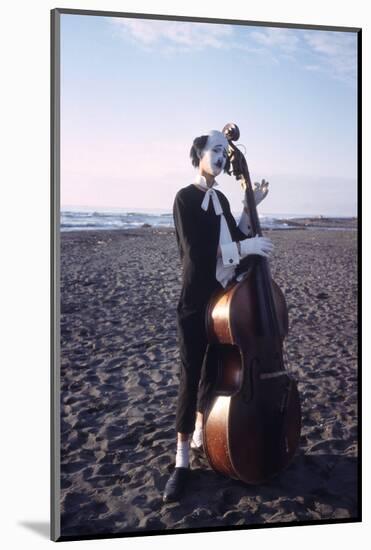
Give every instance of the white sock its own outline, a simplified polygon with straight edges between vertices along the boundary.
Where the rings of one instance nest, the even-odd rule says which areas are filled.
[[[203,432],[202,425],[198,425],[196,422],[195,430],[193,433],[193,440],[195,444],[199,447],[202,445],[203,441]]]
[[[178,441],[177,443],[176,460],[175,467],[189,467],[189,442],[188,440],[186,441]]]

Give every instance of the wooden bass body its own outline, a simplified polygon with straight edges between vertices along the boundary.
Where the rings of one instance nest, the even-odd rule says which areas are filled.
[[[213,469],[232,478],[251,484],[258,484],[266,481],[284,469],[293,458],[299,442],[301,426],[300,402],[296,382],[283,366],[282,355],[282,343],[288,332],[288,315],[284,296],[276,283],[271,279],[272,293],[278,326],[275,337],[272,342],[272,333],[266,330],[266,321],[261,318],[262,312],[259,304],[261,259],[256,260],[245,274],[243,280],[215,293],[208,305],[206,313],[206,323],[209,341],[207,361],[213,361],[213,368],[217,369],[217,382],[204,416],[204,449],[209,462]]]

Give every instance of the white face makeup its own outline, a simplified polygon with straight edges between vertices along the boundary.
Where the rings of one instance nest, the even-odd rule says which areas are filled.
[[[211,175],[216,176],[221,173],[225,166],[227,157],[228,141],[222,133],[217,131],[213,131],[209,133],[208,139],[202,153],[200,161],[199,168]]]

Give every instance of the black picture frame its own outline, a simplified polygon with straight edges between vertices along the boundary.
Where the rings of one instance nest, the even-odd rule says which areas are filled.
[[[273,27],[289,29],[306,29],[311,30],[348,32],[357,34],[357,161],[357,250],[358,291],[357,302],[358,343],[361,348],[361,280],[362,260],[361,256],[362,238],[362,159],[361,155],[362,139],[362,29],[355,27],[343,27],[308,24],[298,24],[198,17],[87,10],[57,8],[51,11],[51,219],[51,378],[51,502],[51,539],[55,541],[80,540],[173,534],[178,533],[207,532],[287,526],[287,523],[265,523],[261,524],[169,529],[163,530],[149,529],[116,533],[102,532],[73,535],[62,534],[61,525],[61,410],[60,401],[61,355],[60,336],[61,300],[60,287],[61,267],[60,262],[61,246],[60,223],[60,170],[61,166],[60,149],[60,109],[61,105],[60,88],[60,77],[61,61],[60,57],[61,19],[63,15],[75,15],[107,17],[117,17],[150,20],[195,22],[263,27]],[[334,523],[362,522],[362,486],[361,437],[362,422],[361,411],[361,388],[362,376],[360,355],[358,357],[358,392],[357,399],[358,427],[357,489],[357,514],[350,518],[334,519],[304,520],[292,521],[289,525],[314,525]]]

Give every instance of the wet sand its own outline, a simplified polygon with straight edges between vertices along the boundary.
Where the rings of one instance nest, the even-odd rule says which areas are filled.
[[[285,294],[289,312],[289,333],[286,343],[287,367],[297,380],[301,399],[303,427],[297,456],[287,469],[267,484],[250,486],[215,473],[204,458],[192,455],[192,477],[182,502],[164,504],[162,500],[164,486],[174,466],[176,440],[175,419],[179,361],[175,320],[175,308],[180,292],[181,274],[174,232],[170,229],[142,228],[128,231],[94,231],[61,233],[61,532],[63,536],[156,531],[357,518],[357,283],[356,230],[289,229],[266,232],[276,246],[270,263],[272,275]]]

